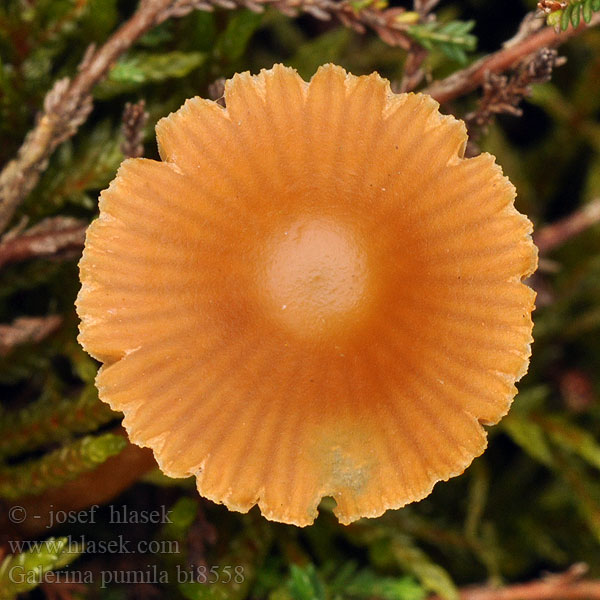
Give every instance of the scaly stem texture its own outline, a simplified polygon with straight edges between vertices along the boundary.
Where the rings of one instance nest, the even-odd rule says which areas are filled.
[[[94,387],[90,385],[86,387],[77,399],[58,399],[43,398],[19,410],[4,414],[0,428],[0,457],[13,456],[68,438],[70,434],[89,432],[119,416],[111,410],[108,405],[100,401]]]
[[[29,461],[16,466],[9,466],[0,468],[0,497],[10,500],[14,500],[26,495],[38,495],[50,488],[57,487],[98,466],[104,462],[110,457],[120,453],[127,444],[127,440],[121,436],[109,433],[96,436],[87,436],[48,454],[40,459]]]

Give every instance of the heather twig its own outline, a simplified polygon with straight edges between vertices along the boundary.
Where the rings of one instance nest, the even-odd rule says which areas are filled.
[[[460,590],[460,600],[600,600],[600,580],[582,580],[583,575],[588,571],[586,565],[576,564],[562,574],[556,575],[549,575],[541,579],[526,583],[496,588],[485,586],[464,588]],[[437,600],[436,597],[429,600]]]
[[[396,22],[397,8],[384,11],[368,7],[358,12],[346,1],[326,0],[235,0],[209,0],[205,3],[194,0],[143,0],[134,14],[99,48],[90,47],[84,56],[77,75],[73,80],[66,78],[58,80],[46,97],[43,110],[36,125],[27,136],[15,159],[8,163],[0,174],[0,232],[6,228],[20,203],[35,186],[46,167],[50,155],[59,144],[72,136],[86,119],[92,108],[91,91],[106,75],[117,59],[151,28],[169,18],[182,16],[194,10],[211,10],[216,6],[232,9],[244,6],[258,10],[269,4],[289,15],[303,10],[320,19],[328,19],[335,14],[345,25],[364,32],[366,26],[373,28],[387,42],[408,48],[411,42],[406,32],[406,24]]]
[[[465,60],[464,50],[459,49],[463,46],[473,50],[476,41],[474,37],[468,34],[473,22],[454,22],[441,26],[432,12],[440,0],[413,0],[414,13],[409,13],[416,17],[415,26],[408,29],[409,33],[414,39],[409,48],[403,71],[403,77],[398,90],[404,92],[412,91],[420,85],[426,74],[423,66],[432,47],[427,39],[422,36],[426,34],[437,36],[442,33],[440,40],[452,39],[454,43],[448,44],[442,41],[440,48],[451,58]],[[441,30],[450,27],[449,35],[445,35]]]
[[[403,77],[400,86],[400,91],[405,92],[411,91],[418,87],[426,74],[422,66],[428,56],[428,51],[419,44],[414,41],[410,46],[404,66]],[[414,0],[413,5],[414,11],[421,22],[428,20],[430,13],[440,0]]]
[[[359,8],[353,3],[347,0],[175,0],[172,4],[163,10],[157,18],[161,22],[169,18],[183,16],[194,10],[213,10],[215,6],[227,9],[233,9],[244,7],[257,12],[263,11],[266,6],[271,6],[289,16],[295,16],[300,12],[305,12],[320,20],[329,20],[333,17],[337,18],[345,25],[360,33],[364,33],[368,27],[372,29],[387,43],[408,49],[411,44],[411,38],[407,31],[410,24],[397,18],[406,11],[402,8],[392,8],[383,10],[374,3],[367,2]]]
[[[110,433],[97,436],[87,436],[45,455],[39,459],[33,460],[14,466],[0,467],[0,497],[13,500],[23,496],[40,494],[48,489],[56,487],[74,479],[81,474],[93,469],[121,451],[127,444],[127,440],[122,436]]]
[[[37,343],[44,339],[56,331],[60,326],[62,322],[62,317],[55,315],[41,317],[24,317],[16,319],[10,325],[0,324],[0,357],[5,356],[13,349],[19,345],[27,343]]]
[[[477,141],[478,137],[489,125],[497,114],[507,113],[516,116],[522,116],[522,110],[519,106],[522,100],[531,94],[533,84],[544,83],[551,79],[553,68],[564,64],[565,59],[558,56],[558,52],[554,49],[543,48],[519,64],[512,74],[507,75],[488,73],[483,85],[483,95],[479,102],[476,110],[466,115],[465,120],[469,133],[470,145]],[[467,154],[472,156],[475,152],[471,149]]]
[[[125,157],[135,158],[143,156],[144,151],[143,142],[144,128],[148,120],[149,116],[145,109],[145,102],[143,99],[136,103],[126,103],[122,120],[122,129],[123,141],[121,145],[121,149]]]
[[[600,13],[596,13],[592,18],[589,24],[582,23],[578,27],[558,34],[554,29],[547,27],[533,33],[523,35],[523,31],[519,31],[517,41],[513,40],[508,42],[504,48],[477,61],[468,67],[457,72],[442,80],[433,83],[424,90],[442,104],[474,90],[482,84],[490,73],[502,73],[521,61],[526,57],[545,47],[555,47],[563,43],[575,35],[581,33],[590,27],[600,24]]]
[[[425,76],[425,72],[422,66],[426,59],[429,52],[419,45],[414,43],[409,51],[405,62],[402,81],[401,80],[399,92],[408,92],[413,90],[419,86]]]
[[[37,258],[46,258],[67,255],[71,252],[79,252],[83,246],[87,224],[77,219],[66,217],[49,218],[22,232],[9,232],[0,243],[0,268],[7,264]]]
[[[414,9],[422,18],[425,17],[436,7],[440,0],[414,0],[413,3]]]
[[[555,223],[546,226],[540,229],[534,236],[535,242],[538,247],[540,254],[546,254],[561,245],[565,242],[591,227],[600,223],[600,199],[596,199],[587,204],[583,207]]]
[[[31,451],[48,444],[58,442],[75,433],[85,433],[93,430],[119,416],[111,410],[108,405],[100,401],[94,387],[90,385],[85,388],[78,398],[58,399],[44,397],[19,410],[4,412],[0,429],[0,457],[17,455],[26,451]]]
[[[84,57],[77,75],[73,80],[63,79],[58,81],[46,97],[42,114],[33,130],[28,134],[15,159],[7,164],[0,175],[0,231],[6,228],[19,204],[35,186],[53,150],[63,141],[73,135],[91,112],[92,104],[90,92],[97,83],[102,80],[115,61],[142,35],[156,24],[158,15],[172,4],[172,0],[144,0],[131,18],[120,27],[101,48],[89,50]]]
[[[257,11],[269,5],[289,15],[303,10],[320,19],[328,19],[335,15],[345,25],[363,33],[369,26],[387,43],[409,50],[416,38],[408,32],[412,25],[398,17],[405,11],[398,8],[382,9],[368,5],[358,11],[350,2],[335,0],[143,0],[132,17],[121,26],[101,48],[89,48],[82,61],[78,74],[73,80],[60,79],[46,97],[42,114],[33,130],[28,134],[15,159],[8,163],[0,175],[0,231],[6,228],[20,203],[36,185],[49,157],[57,145],[74,134],[90,113],[92,105],[90,93],[96,84],[102,80],[116,60],[140,37],[155,25],[169,18],[181,16],[195,10],[210,10],[215,6],[233,9],[243,5]],[[549,28],[525,38],[520,42],[482,59],[470,67],[430,86],[426,91],[442,103],[474,89],[482,83],[488,72],[501,72],[542,47],[557,45],[577,33],[600,22],[600,14],[595,14],[588,25],[582,24],[578,27],[559,34]]]
[[[555,27],[557,31],[565,31],[570,26],[577,27],[582,20],[587,24],[591,21],[593,13],[600,10],[600,0],[541,0],[537,5],[540,10],[547,16],[547,23]]]

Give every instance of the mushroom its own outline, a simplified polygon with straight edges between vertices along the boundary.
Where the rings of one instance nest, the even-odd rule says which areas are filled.
[[[464,123],[438,112],[438,104],[426,94],[392,94],[389,83],[377,74],[356,77],[333,65],[322,66],[308,84],[292,69],[278,65],[257,75],[237,74],[225,84],[226,108],[196,96],[156,127],[161,160],[126,159],[110,187],[100,195],[100,217],[90,226],[80,267],[82,286],[76,305],[81,319],[80,343],[103,364],[96,381],[102,399],[125,414],[124,425],[133,443],[152,448],[160,468],[170,477],[196,476],[199,494],[243,513],[257,503],[266,518],[302,526],[313,523],[321,497],[334,497],[337,517],[344,524],[425,498],[437,482],[460,474],[486,447],[485,425],[495,424],[507,413],[529,359],[535,293],[521,281],[535,270],[537,259],[529,220],[514,209],[515,189],[489,154],[463,159],[467,137]]]

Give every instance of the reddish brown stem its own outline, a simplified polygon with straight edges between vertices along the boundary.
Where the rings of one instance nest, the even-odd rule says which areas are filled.
[[[15,236],[7,236],[0,244],[0,268],[7,264],[37,258],[45,258],[71,251],[80,251],[84,243],[87,224],[79,220],[65,217],[56,217],[43,222],[39,225]]]
[[[396,16],[405,9],[393,8],[382,11],[369,7],[357,12],[347,3],[329,0],[208,0],[204,2],[189,0],[142,0],[135,14],[117,30],[100,49],[90,48],[81,63],[78,75],[71,82],[67,79],[58,81],[46,98],[43,112],[36,125],[27,136],[16,158],[8,163],[0,174],[0,232],[6,228],[20,203],[35,186],[47,164],[49,156],[60,143],[74,134],[90,113],[92,107],[91,92],[95,85],[104,78],[117,59],[134,44],[136,40],[156,24],[170,17],[181,16],[192,10],[211,10],[214,4],[234,9],[244,5],[259,11],[266,5],[271,5],[287,14],[304,10],[321,19],[327,19],[334,14],[346,25],[362,32],[366,26],[371,27],[387,43],[409,49],[412,42],[406,31],[406,25],[397,21]],[[430,86],[425,90],[442,104],[479,86],[488,72],[500,72],[509,68],[524,57],[544,47],[557,45],[589,27],[600,23],[600,13],[596,13],[589,25],[582,24],[576,29],[557,34],[549,27],[525,37],[514,44],[478,61],[474,65]]]
[[[19,345],[26,343],[34,343],[40,341],[56,331],[62,323],[62,316],[54,315],[43,317],[27,317],[19,318],[8,325],[0,324],[0,357],[8,354],[14,348]]]
[[[562,244],[566,241],[600,222],[600,199],[596,199],[573,213],[555,223],[546,226],[540,229],[533,238],[538,247],[540,254],[546,254]]]
[[[500,588],[494,588],[485,586],[460,589],[460,600],[600,600],[600,580],[580,580],[587,570],[587,566],[582,564],[575,564],[564,573],[557,575],[551,575],[541,579],[522,584],[511,585]]]
[[[142,2],[134,15],[119,28],[99,50],[88,52],[84,58],[79,73],[70,83],[64,80],[58,83],[46,99],[45,110],[35,127],[27,136],[16,159],[8,163],[0,175],[0,231],[5,229],[21,201],[35,186],[50,154],[57,145],[75,133],[78,127],[87,117],[91,109],[90,91],[105,75],[118,58],[142,35],[154,25],[159,15],[172,4],[172,0],[147,0]]]
[[[472,65],[440,81],[434,83],[424,90],[442,104],[476,89],[483,83],[488,73],[499,73],[505,71],[526,57],[545,47],[552,47],[560,45],[572,37],[600,23],[600,13],[596,13],[589,24],[581,23],[577,29],[571,28],[564,32],[558,33],[550,27],[546,27],[530,35],[519,41],[479,60]]]
[[[125,107],[122,119],[122,129],[123,141],[120,147],[125,157],[136,158],[143,156],[144,149],[143,145],[144,131],[149,115],[145,109],[145,102],[143,99],[133,104],[128,102]]]

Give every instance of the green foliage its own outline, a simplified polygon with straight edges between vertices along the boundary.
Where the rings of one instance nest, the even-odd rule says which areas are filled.
[[[536,460],[542,464],[548,466],[553,465],[553,456],[547,440],[543,432],[537,424],[525,417],[520,416],[511,415],[505,419],[502,425],[515,442],[519,445]]]
[[[370,599],[374,597],[384,600],[424,600],[427,595],[425,589],[410,577],[386,577],[366,569],[348,575],[344,582],[335,582],[334,589],[339,589],[338,597],[343,598]]]
[[[355,563],[346,563],[338,569],[333,577],[326,578],[326,573],[321,574],[313,563],[302,566],[291,564],[290,573],[284,585],[270,594],[269,600],[367,600],[374,598],[381,600],[423,600],[426,596],[425,590],[410,577],[389,577],[378,574],[369,569],[357,570]]]
[[[592,534],[600,541],[600,488],[594,480],[597,475],[592,475],[586,467],[577,460],[579,458],[593,468],[600,469],[600,444],[594,436],[560,416],[543,414],[514,412],[503,421],[502,425],[516,443],[522,447],[531,457],[556,473],[573,492],[573,502],[586,522]]]
[[[404,572],[411,574],[418,580],[424,590],[435,593],[445,600],[457,600],[459,596],[455,585],[447,571],[435,562],[407,536],[395,535],[390,537],[386,536],[378,539],[376,543],[370,546],[376,564],[394,564],[400,566]]]
[[[556,26],[562,31],[566,31],[571,24],[575,28],[579,27],[580,22],[590,23],[593,13],[600,10],[600,0],[570,0],[565,8],[553,12],[548,15],[548,24]]]
[[[0,424],[0,457],[17,455],[23,452],[33,450],[45,445],[66,440],[72,433],[85,433],[96,429],[118,416],[104,403],[100,401],[95,387],[90,384],[85,387],[77,399],[56,398],[50,391],[35,402],[27,405],[23,409],[6,412]]]
[[[102,121],[82,140],[70,140],[61,145],[53,157],[50,166],[23,208],[27,214],[37,219],[54,214],[70,205],[91,211],[95,207],[98,190],[106,187],[123,159],[123,155],[120,149],[121,141],[119,130],[108,121]]]
[[[595,436],[578,426],[557,415],[540,415],[535,417],[535,422],[537,422],[551,440],[559,447],[580,457],[591,466],[600,469],[600,444]]]
[[[316,570],[314,565],[310,564],[303,568],[293,564],[291,567],[290,578],[287,586],[290,596],[293,600],[325,600],[325,587]]]
[[[226,29],[220,37],[216,45],[215,51],[216,55],[232,62],[240,58],[243,54],[251,38],[262,22],[264,15],[248,10],[241,10],[230,19]]]
[[[34,589],[44,580],[44,575],[51,571],[56,571],[65,567],[75,560],[83,549],[70,543],[68,538],[50,538],[42,542],[38,542],[36,548],[13,555],[7,555],[0,564],[0,600],[13,600],[19,595]]]
[[[95,96],[100,99],[108,99],[120,94],[128,93],[150,83],[157,83],[170,79],[183,78],[203,64],[206,58],[205,54],[201,52],[193,52],[183,53],[179,51],[155,53],[141,52],[132,53],[118,61],[110,71],[107,78],[95,88]]]
[[[449,58],[460,63],[466,63],[468,58],[466,53],[474,51],[477,44],[477,38],[470,33],[475,25],[475,21],[452,21],[445,23],[434,21],[429,23],[412,25],[408,29],[408,34],[428,50],[439,50]]]
[[[187,534],[189,529],[193,524],[197,517],[199,508],[199,500],[185,496],[177,500],[178,501],[170,508],[169,522],[165,524],[162,530],[162,535],[165,539],[184,540]]]

